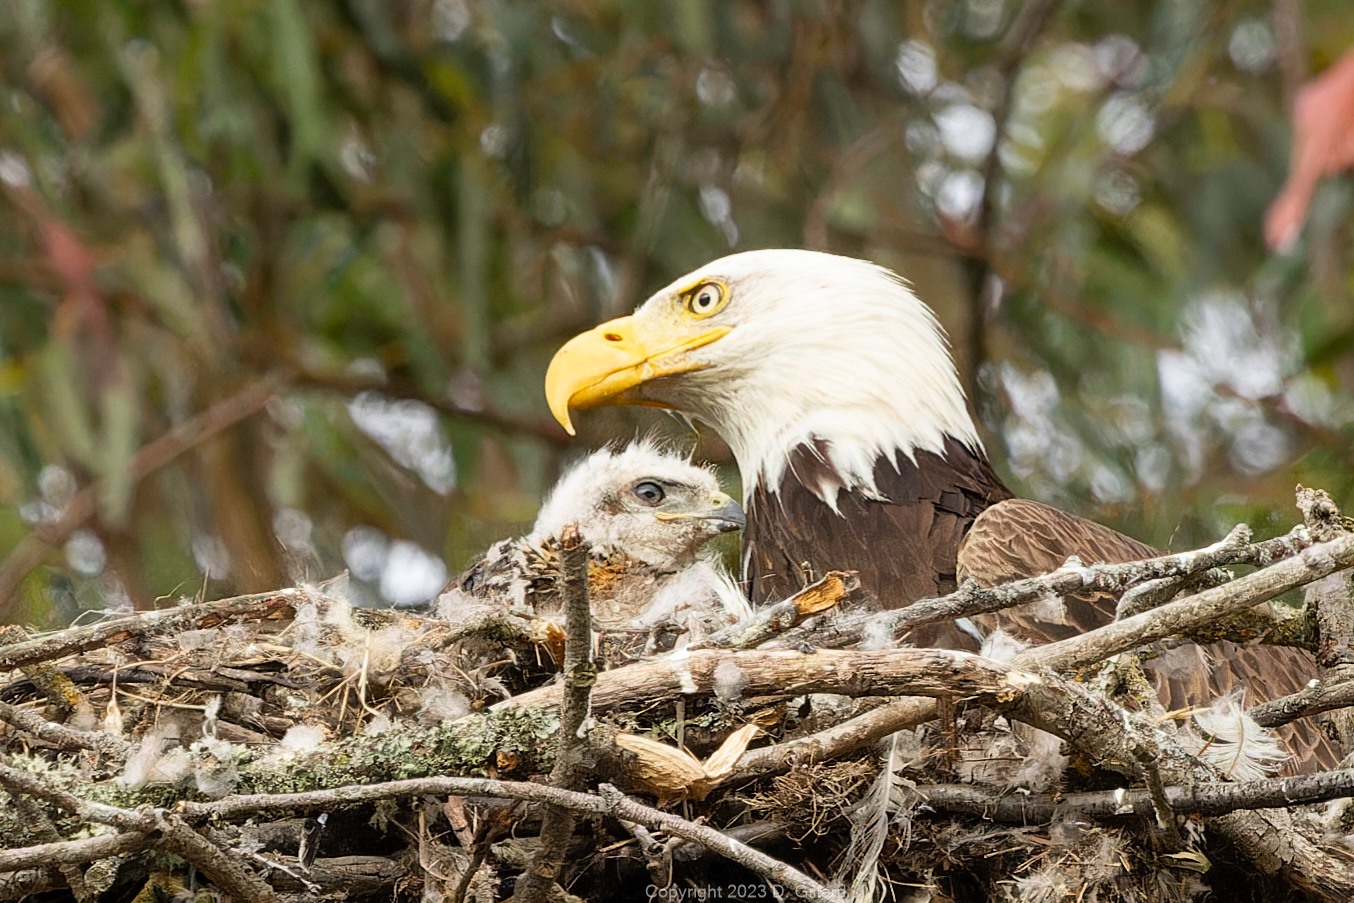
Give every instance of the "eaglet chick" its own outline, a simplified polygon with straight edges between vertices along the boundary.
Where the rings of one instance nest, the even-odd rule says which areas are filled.
[[[625,628],[647,630],[668,621],[698,632],[743,616],[750,610],[746,598],[726,572],[715,551],[702,548],[717,535],[742,529],[746,520],[741,506],[721,490],[712,471],[645,440],[619,450],[599,449],[571,468],[550,492],[530,534],[497,542],[481,560],[455,579],[438,599],[438,613],[451,618],[462,605],[492,601],[515,607],[525,606],[543,617],[558,615],[561,609],[557,586],[559,536],[566,526],[574,523],[590,547],[589,594],[595,625],[604,630]]]

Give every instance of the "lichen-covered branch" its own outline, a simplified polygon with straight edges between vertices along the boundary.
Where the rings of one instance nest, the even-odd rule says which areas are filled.
[[[0,762],[0,784],[11,796],[24,795],[54,804],[88,822],[112,827],[120,831],[150,837],[153,846],[178,855],[197,867],[224,891],[237,899],[271,903],[276,900],[276,895],[268,884],[183,822],[179,816],[152,809],[126,810],[104,804],[88,802],[76,795],[48,786],[36,776]]]

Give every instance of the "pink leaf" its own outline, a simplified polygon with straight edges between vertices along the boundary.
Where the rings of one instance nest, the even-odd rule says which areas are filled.
[[[1324,73],[1304,86],[1298,94],[1293,117],[1295,134],[1291,170],[1288,180],[1267,211],[1265,219],[1265,238],[1270,247],[1281,251],[1291,248],[1302,228],[1310,201],[1321,178],[1354,166],[1354,51],[1350,51]]]

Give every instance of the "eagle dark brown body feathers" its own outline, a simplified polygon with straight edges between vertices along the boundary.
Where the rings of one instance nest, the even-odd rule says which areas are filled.
[[[918,451],[913,459],[900,455],[895,462],[881,460],[874,470],[877,498],[854,491],[840,492],[835,512],[808,488],[831,476],[822,472],[828,458],[825,447],[803,446],[792,453],[778,492],[772,494],[758,485],[749,496],[744,546],[745,577],[754,603],[785,598],[828,569],[847,568],[858,571],[863,585],[881,608],[899,608],[913,601],[951,592],[956,588],[956,550],[978,515],[995,503],[1012,497],[983,456],[951,437],[944,456]],[[945,645],[976,650],[975,642],[947,626],[941,636],[933,630],[913,639],[919,645]]]
[[[982,454],[953,439],[947,439],[945,456],[918,451],[912,459],[900,456],[896,467],[882,459],[874,470],[878,499],[853,490],[839,493],[835,512],[809,488],[832,478],[821,471],[828,457],[822,447],[800,447],[793,454],[776,493],[757,485],[750,494],[744,556],[749,592],[756,603],[787,597],[814,576],[834,567],[858,570],[863,586],[881,608],[896,608],[955,590],[958,581],[971,577],[984,587],[1054,571],[1074,554],[1085,564],[1134,561],[1159,555],[1156,549],[1092,521],[1034,501],[1013,498]],[[1240,646],[1223,642],[1204,647],[1198,666],[1156,675],[1158,690],[1169,709],[1185,708],[1244,686],[1252,703],[1299,691],[1316,672],[1309,656],[1299,650],[1270,646]],[[1056,621],[1031,605],[974,619],[986,632],[997,627],[1026,642],[1045,643],[1083,633],[1113,621],[1115,600],[1102,596],[1068,596]],[[1339,757],[1316,727],[1300,722],[1279,731],[1294,753],[1296,767],[1310,761],[1333,767]],[[911,638],[913,643],[976,650],[976,642],[950,625],[941,625]]]

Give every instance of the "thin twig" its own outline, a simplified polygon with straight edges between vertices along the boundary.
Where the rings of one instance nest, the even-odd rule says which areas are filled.
[[[633,836],[643,857],[654,888],[665,889],[672,886],[671,846],[659,842],[647,828],[640,824],[624,820],[619,820],[621,827]],[[675,843],[677,838],[671,838],[670,844]]]
[[[1121,564],[1067,565],[1051,573],[984,589],[969,581],[947,596],[916,602],[905,608],[881,613],[857,615],[807,638],[819,647],[838,647],[858,643],[866,634],[904,639],[912,630],[929,624],[990,613],[1052,597],[1078,593],[1095,592],[1116,595],[1147,582],[1169,578],[1188,578],[1216,568],[1237,564],[1269,565],[1292,557],[1313,544],[1303,526],[1296,527],[1286,535],[1259,542],[1249,543],[1250,530],[1241,524],[1220,541],[1203,549]],[[784,643],[793,644],[801,638],[797,634],[785,637]]]
[[[997,822],[1028,825],[1049,823],[1053,818],[1120,818],[1128,816],[1154,816],[1155,810],[1149,789],[1117,789],[1075,793],[1039,794],[1001,792],[967,784],[919,786],[915,789],[929,807],[939,811],[978,815]],[[1216,783],[1163,787],[1163,800],[1175,813],[1214,816],[1245,809],[1280,809],[1354,796],[1354,768],[1333,771],[1234,783]]]

